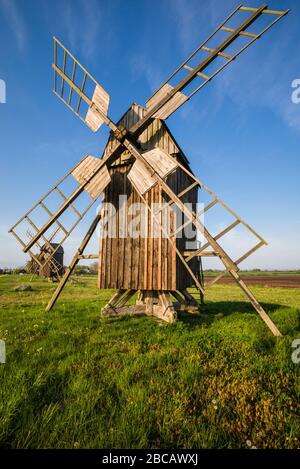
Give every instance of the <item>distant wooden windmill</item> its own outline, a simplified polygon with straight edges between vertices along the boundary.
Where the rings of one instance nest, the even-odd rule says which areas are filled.
[[[52,308],[77,263],[82,259],[99,258],[99,288],[115,288],[117,292],[102,311],[106,315],[132,312],[149,314],[168,321],[176,320],[176,305],[171,300],[172,295],[181,307],[198,304],[186,289],[194,284],[202,296],[207,288],[228,272],[247,296],[255,309],[275,336],[281,335],[279,331],[238,274],[238,264],[267,242],[261,237],[214,193],[209,189],[192,173],[187,160],[164,121],[215,77],[277,22],[286,15],[289,11],[271,11],[266,4],[258,8],[251,8],[240,5],[225,20],[187,59],[150,98],[144,108],[134,103],[116,125],[108,115],[109,95],[63,45],[54,37],[54,93],[95,132],[105,123],[112,131],[101,159],[88,155],[62,179],[19,220],[10,230],[33,259],[38,259],[36,250],[40,245],[49,246],[50,228],[54,225],[60,238],[52,252],[51,258],[72,232],[102,193],[102,203],[109,202],[108,209],[97,214],[47,307]],[[247,229],[257,238],[256,245],[234,261],[221,245],[220,239],[239,225]],[[233,217],[232,223],[216,235],[212,235],[199,217],[217,204]],[[139,202],[145,208],[134,220],[145,231],[135,236],[129,236],[124,218],[124,207],[119,195],[126,195],[128,203]],[[207,256],[220,258],[225,270],[205,286],[201,273],[201,259]],[[96,255],[83,254],[100,221],[105,215],[106,221],[101,226],[100,249]],[[189,240],[184,231],[185,226],[191,226],[205,238],[200,246],[187,249],[186,244]],[[196,208],[198,188],[210,196],[212,200],[199,212]],[[39,229],[32,219],[36,211],[42,209],[48,218]],[[29,242],[23,238],[24,223],[36,231]],[[48,200],[57,194],[62,200],[55,209],[49,209]],[[67,229],[62,219],[72,212],[76,218]],[[76,188],[66,195],[64,191],[70,179],[77,182]],[[90,199],[80,211],[76,204],[83,194]],[[261,18],[272,18],[259,32],[255,31]],[[138,291],[136,305],[126,306],[127,302]],[[116,231],[111,235],[108,228],[113,223]],[[126,207],[125,219],[131,216]],[[154,225],[159,233],[153,236]]]

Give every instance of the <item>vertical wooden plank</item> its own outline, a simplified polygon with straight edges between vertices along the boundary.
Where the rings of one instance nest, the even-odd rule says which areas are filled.
[[[149,279],[148,283],[149,287],[149,291],[153,289],[153,238],[153,217],[151,213],[149,213],[149,258],[148,271]],[[149,192],[149,199],[150,207],[153,200],[153,187]]]
[[[108,199],[107,199],[109,203],[107,212],[108,214],[108,221],[106,239],[107,246],[106,257],[106,288],[111,288],[110,284],[111,278],[111,243],[110,226],[111,220],[110,222],[111,214],[111,203],[113,192],[113,182],[109,185],[108,190]],[[113,173],[112,176],[113,178]]]
[[[127,236],[125,240],[125,262],[124,275],[125,279],[124,284],[125,284],[127,289],[131,289],[132,259],[132,239],[130,234],[127,230]],[[127,181],[128,185],[128,206],[130,206],[132,202],[133,187],[132,186],[129,180]],[[130,222],[132,217],[128,215],[128,225]]]
[[[118,266],[120,261],[119,252],[120,243],[119,234],[120,213],[119,210],[119,196],[122,190],[122,175],[121,168],[117,168],[116,177],[116,184],[117,188],[115,192],[115,201],[114,205],[116,209],[115,228],[115,237],[113,240],[113,259],[114,263],[113,270],[113,280],[114,288],[118,289]]]
[[[149,211],[147,208],[145,215],[145,223],[146,229],[145,229],[144,250],[144,276],[143,289],[146,290],[148,289],[148,251],[149,221]],[[145,197],[146,202],[148,205],[148,197],[150,196],[146,192]]]
[[[176,290],[177,276],[178,275],[177,268],[177,264],[176,260],[177,258],[176,251],[173,246],[169,245],[169,250],[170,254],[169,255],[170,260],[169,271],[168,282],[169,290]],[[178,174],[176,173],[171,175],[171,185],[175,193],[177,193],[179,188]],[[176,217],[173,208],[170,211],[170,224],[172,228],[172,233],[175,229],[176,225]],[[177,243],[176,237],[173,236],[172,239],[176,247]]]
[[[132,278],[131,283],[132,289],[138,290],[138,278],[139,256],[139,238],[135,238],[135,233],[132,233],[133,236],[132,241]],[[134,190],[132,194],[132,204],[136,204],[138,200],[138,195],[136,191]],[[136,215],[134,211],[132,219],[136,219]],[[134,230],[135,228],[135,222],[134,224]]]
[[[118,234],[119,238],[119,259],[118,276],[118,280],[119,288],[124,285],[124,274],[125,252],[125,243],[126,221],[126,208],[122,207],[121,212],[119,218],[119,230],[120,230]],[[122,195],[127,195],[127,183],[126,185],[127,178],[127,174],[126,167],[122,167],[120,170],[120,178],[121,176],[120,186]]]
[[[102,275],[103,269],[102,265],[103,257],[103,236],[102,229],[99,227],[98,226],[99,232],[99,248],[98,267],[98,288],[100,289],[104,288],[102,286]],[[104,199],[104,192],[102,195],[102,203]]]
[[[163,245],[162,254],[162,290],[167,290],[168,288],[167,280],[168,262],[168,248],[170,243],[166,237],[163,238],[162,247]],[[168,218],[169,218],[168,211],[169,213],[168,207],[167,209],[162,211],[162,222],[166,228],[167,232],[169,223]],[[166,202],[166,199],[163,192],[162,195],[162,199],[163,203]]]
[[[159,232],[158,247],[158,270],[157,274],[158,280],[158,290],[162,290],[162,240],[163,233],[161,229]],[[161,188],[158,187],[158,203],[162,205],[162,193]],[[162,224],[162,215],[161,210],[158,217],[159,223]]]
[[[144,237],[145,225],[145,209],[140,197],[138,195],[138,200],[140,204],[141,208],[140,219],[140,226],[139,247],[139,256],[138,277],[138,288],[139,290],[143,289],[144,279],[144,270],[145,248]]]
[[[101,283],[103,289],[107,288],[107,271],[106,267],[107,247],[107,241],[105,231],[106,226],[103,226],[102,232],[103,240],[103,249],[102,253],[103,257],[102,260],[102,264]],[[105,191],[105,195],[104,200],[107,201],[108,199],[108,194],[109,186],[108,186]]]
[[[158,290],[158,246],[159,242],[158,233],[159,228],[157,224],[156,220],[154,220],[153,227],[154,232],[153,247],[153,288],[154,290]],[[158,202],[159,198],[159,188],[157,184],[153,189],[154,201],[154,207],[158,208],[157,207]]]

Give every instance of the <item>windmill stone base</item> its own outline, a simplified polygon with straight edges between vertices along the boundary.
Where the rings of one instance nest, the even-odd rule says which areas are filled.
[[[141,290],[137,292],[136,290],[118,290],[118,291],[101,311],[102,317],[111,317],[124,315],[137,316],[153,316],[170,323],[177,321],[177,311],[184,310],[191,312],[198,310],[198,303],[186,290],[176,291],[171,291]],[[138,292],[138,296],[135,305],[129,305],[125,304]],[[172,302],[171,295],[175,298],[177,302]]]

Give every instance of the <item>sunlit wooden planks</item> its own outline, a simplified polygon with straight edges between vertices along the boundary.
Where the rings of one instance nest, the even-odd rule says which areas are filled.
[[[155,172],[156,172],[163,178],[167,177],[170,174],[177,168],[176,160],[169,155],[163,150],[159,148],[155,148],[142,154],[147,160],[150,164]],[[140,195],[144,194],[149,190],[156,184],[156,180],[151,173],[144,164],[144,163],[139,160],[136,160],[131,169],[128,175],[129,179]]]
[[[54,37],[54,62],[52,66],[54,70],[54,92],[92,131],[96,132],[103,123],[109,124],[109,119],[106,118],[108,111],[110,96],[97,82],[72,54]],[[58,64],[58,51],[62,51],[63,55],[63,64]],[[68,61],[71,65],[72,72],[69,77],[66,66]],[[57,88],[57,76],[61,77],[61,87],[60,92]],[[70,87],[67,97],[64,95],[65,84]],[[78,86],[78,75],[83,74],[81,86]],[[88,105],[88,109],[86,113],[82,105],[83,102]],[[74,99],[74,95],[78,95],[78,99]]]
[[[98,84],[97,84],[94,91],[92,98],[92,104],[89,108],[85,120],[86,124],[95,132],[99,129],[101,125],[105,123],[105,122],[97,110],[99,109],[101,111],[106,115],[107,115],[109,105],[110,97],[108,93]]]
[[[163,178],[164,178],[173,172],[178,166],[176,162],[175,158],[171,157],[167,152],[159,148],[153,148],[155,149],[143,153],[143,155],[151,165],[154,170]]]
[[[82,184],[91,177],[94,172],[98,169],[101,164],[101,160],[90,155],[88,155],[73,171],[71,174],[76,180],[78,183]],[[85,187],[85,191],[94,199],[97,198],[109,183],[111,179],[106,165],[104,165],[101,170],[97,173]]]
[[[174,96],[152,116],[159,119],[166,119],[174,112],[183,104],[188,100],[188,97],[182,93],[178,91]],[[150,110],[154,107],[166,96],[174,89],[170,84],[166,83],[161,89],[148,100],[146,104],[148,109]]]

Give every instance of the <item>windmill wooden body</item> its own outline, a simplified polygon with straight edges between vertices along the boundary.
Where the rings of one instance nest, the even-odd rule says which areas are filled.
[[[77,263],[82,259],[99,258],[99,288],[117,288],[116,293],[103,310],[103,314],[142,313],[154,315],[168,321],[176,320],[176,307],[170,297],[177,299],[177,305],[184,308],[197,305],[196,301],[186,288],[194,285],[202,296],[207,288],[228,273],[233,277],[274,335],[280,335],[279,331],[238,274],[240,263],[267,242],[260,235],[193,174],[185,157],[164,121],[180,107],[211,81],[252,44],[262,37],[273,25],[286,15],[289,11],[272,11],[265,3],[257,9],[239,5],[225,20],[187,59],[150,98],[144,108],[134,103],[116,125],[108,116],[109,95],[63,45],[54,37],[54,93],[95,132],[105,123],[110,129],[111,135],[101,159],[88,155],[67,174],[14,225],[10,230],[34,260],[40,261],[36,252],[41,242],[51,250],[53,256],[99,197],[102,193],[103,208],[96,216],[46,309],[52,308]],[[240,225],[256,238],[256,244],[234,261],[221,244],[223,237]],[[120,201],[120,195],[142,206],[140,215],[135,216],[135,223],[147,229],[145,233],[133,236],[123,229],[123,205]],[[212,235],[201,218],[203,213],[207,213],[215,206],[219,206],[232,217],[232,222],[219,233]],[[217,257],[224,266],[224,271],[210,282],[205,284],[201,275],[201,260],[205,257]],[[100,221],[102,221],[99,254],[85,254],[85,250]],[[211,197],[210,201],[199,211],[196,204],[199,188]],[[204,237],[201,245],[197,245],[197,233],[192,240],[185,235],[184,229],[189,226]],[[42,208],[49,218],[39,226],[33,219],[34,213]],[[24,224],[35,228],[35,232],[29,242],[23,239],[22,228]],[[89,199],[84,209],[79,211],[75,203],[83,194],[88,195]],[[78,182],[76,188],[68,195],[63,188],[68,179]],[[48,201],[55,194],[62,199],[55,209],[49,209]],[[67,228],[62,220],[69,211],[77,218]],[[50,242],[53,226],[60,237],[54,249]],[[125,306],[136,292],[137,298],[135,305]],[[261,28],[259,20],[270,17],[268,24]],[[112,235],[109,230],[112,223],[117,231]],[[187,242],[194,242],[194,246],[187,249]],[[158,234],[153,236],[153,226]]]
[[[111,181],[104,191],[101,201],[110,203],[115,211],[112,221],[111,233],[105,226],[100,234],[99,265],[99,288],[111,288],[123,291],[128,291],[128,297],[139,291],[139,310],[142,311],[142,298],[147,299],[148,303],[157,302],[160,296],[164,296],[169,302],[169,292],[179,290],[184,295],[186,289],[192,286],[194,282],[187,270],[182,268],[181,262],[169,241],[143,207],[143,201],[128,177],[135,161],[126,149],[115,162],[111,165],[110,172]],[[164,122],[158,119],[153,119],[141,134],[137,142],[144,152],[160,149],[167,152],[175,161],[179,161],[190,171],[187,159]],[[175,193],[179,194],[192,184],[191,178],[179,168],[167,177],[167,183]],[[134,103],[117,124],[129,129],[148,111],[144,108]],[[162,189],[156,184],[147,191],[146,197],[147,203],[158,208],[168,201]],[[169,234],[176,231],[176,213],[171,208],[165,213],[160,215],[160,222],[168,228]],[[175,234],[170,237],[180,251],[185,251],[187,243],[196,245],[195,237],[192,232],[192,239],[186,237],[186,231],[182,231],[181,236]],[[196,185],[185,196],[184,201],[196,207],[198,189]],[[196,277],[200,275],[201,267],[198,259],[194,258],[190,266]],[[106,146],[103,157],[113,148],[117,140],[112,136]],[[137,234],[129,233],[128,226],[133,218]],[[136,203],[135,210],[129,215],[129,209]],[[175,312],[170,303],[171,315],[175,316]],[[116,312],[111,310],[112,315]]]

